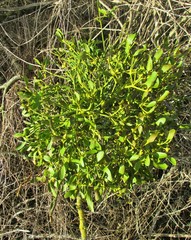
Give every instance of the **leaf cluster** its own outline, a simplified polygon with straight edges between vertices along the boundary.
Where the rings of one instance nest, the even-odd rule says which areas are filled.
[[[50,190],[55,197],[58,190],[64,191],[65,197],[75,198],[79,195],[87,201],[89,208],[93,210],[92,192],[97,200],[106,192],[116,192],[120,194],[126,193],[133,184],[141,184],[152,179],[152,168],[167,169],[169,164],[176,165],[176,160],[169,155],[169,145],[175,135],[176,127],[173,93],[182,71],[182,56],[178,47],[170,50],[167,45],[150,50],[147,45],[141,46],[137,43],[135,34],[130,34],[112,46],[102,46],[99,42],[91,40],[87,42],[81,41],[68,41],[63,38],[62,32],[58,29],[56,34],[60,42],[60,47],[53,50],[51,60],[36,61],[42,68],[33,80],[32,84],[26,80],[26,87],[19,94],[21,102],[22,113],[25,119],[25,126],[22,133],[17,133],[15,137],[20,137],[22,142],[17,149],[23,152],[38,166],[42,166],[44,170],[39,180],[48,181]],[[47,69],[50,63],[57,71]]]

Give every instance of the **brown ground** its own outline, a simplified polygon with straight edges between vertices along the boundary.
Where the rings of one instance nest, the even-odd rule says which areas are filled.
[[[86,221],[89,239],[111,240],[160,239],[191,239],[191,158],[190,154],[191,146],[191,134],[189,130],[179,130],[172,144],[172,153],[178,159],[178,164],[163,174],[161,178],[152,183],[140,187],[136,187],[128,194],[126,198],[120,199],[113,195],[96,205],[94,214],[85,210]],[[33,164],[23,159],[15,149],[18,143],[13,134],[21,130],[23,125],[17,93],[22,86],[22,79],[19,78],[7,88],[0,88],[0,99],[2,103],[0,115],[0,240],[53,239],[75,239],[79,237],[77,213],[75,209],[74,203],[59,197],[52,219],[48,216],[52,199],[46,185],[32,181],[41,172]],[[79,38],[100,37],[100,30],[95,19],[97,15],[96,0],[78,0],[42,1],[22,0],[18,1],[8,0],[2,0],[0,4],[0,86],[9,82],[13,76],[27,75],[32,80],[33,74],[29,67],[29,62],[35,71],[34,57],[40,58],[47,55],[56,44],[54,35],[56,28],[61,28],[66,38]],[[134,32],[138,33],[140,43],[147,41],[154,45],[160,44],[167,35],[171,39],[170,43],[172,46],[177,39],[185,51],[191,47],[191,0],[127,0],[118,5],[113,15],[109,18],[104,19],[105,35],[109,37],[113,42],[124,26],[129,33]],[[190,57],[186,61],[181,86],[176,90],[180,100],[178,107],[178,122],[189,124],[191,120],[191,85],[190,81],[191,75]],[[110,9],[115,5],[108,0],[102,0],[99,5],[106,10]]]

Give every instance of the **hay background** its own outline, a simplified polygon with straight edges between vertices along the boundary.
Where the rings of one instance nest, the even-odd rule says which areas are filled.
[[[95,213],[85,212],[89,239],[110,240],[125,240],[184,239],[191,239],[191,131],[179,130],[172,144],[172,152],[178,161],[178,165],[167,171],[157,181],[141,186],[136,186],[126,198],[120,199],[113,195],[96,205]],[[49,210],[52,199],[46,185],[32,181],[34,177],[40,174],[40,170],[35,168],[31,163],[24,160],[15,149],[17,142],[12,135],[23,128],[17,93],[22,86],[22,81],[20,80],[9,88],[5,96],[4,106],[5,110],[4,116],[0,115],[0,240],[7,240],[50,239],[54,240],[61,239],[78,239],[79,235],[77,213],[73,203],[59,196],[57,204],[50,222]],[[61,28],[68,39],[72,37],[79,38],[100,37],[100,28],[95,19],[97,15],[96,0],[72,0],[42,1],[22,0],[18,1],[8,0],[2,0],[0,4],[0,86],[12,77],[19,74],[26,75],[32,79],[34,73],[28,68],[28,63],[34,64],[33,57],[41,58],[49,54],[50,50],[56,45],[56,40],[54,35],[56,28]],[[116,5],[117,9],[114,16],[109,19],[104,19],[105,35],[113,42],[124,26],[129,33],[134,32],[138,33],[140,44],[147,42],[155,46],[163,41],[168,35],[171,39],[169,49],[177,39],[184,50],[191,47],[191,4],[189,0],[128,0]],[[190,55],[185,64],[185,70],[177,94],[180,100],[177,106],[178,120],[183,123],[191,123],[191,72]],[[104,0],[99,2],[103,8],[110,9],[115,5],[109,1]],[[0,90],[0,101],[4,92]],[[27,6],[23,10],[22,6]]]

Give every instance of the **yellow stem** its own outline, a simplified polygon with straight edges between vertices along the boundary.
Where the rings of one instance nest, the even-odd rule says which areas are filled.
[[[86,240],[87,238],[87,234],[85,224],[84,213],[82,207],[82,200],[80,196],[77,196],[76,207],[78,212],[79,220],[79,228],[81,235],[81,240]]]

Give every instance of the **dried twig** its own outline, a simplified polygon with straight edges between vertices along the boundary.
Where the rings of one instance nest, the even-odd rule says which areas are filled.
[[[162,237],[166,237],[178,239],[182,238],[187,239],[191,239],[191,234],[169,234],[165,233],[167,234],[163,233],[159,233],[157,234],[153,234],[150,236],[155,237],[162,239],[160,238]]]
[[[6,8],[2,7],[0,8],[0,12],[17,12],[30,9],[33,8],[45,6],[50,5],[54,3],[54,1],[49,1],[47,2],[41,2],[33,3],[26,5],[18,7],[10,7]]]
[[[20,233],[20,232],[24,233],[28,233],[31,231],[28,230],[18,229],[14,229],[6,232],[1,233],[0,231],[0,237],[6,236],[13,233]]]

